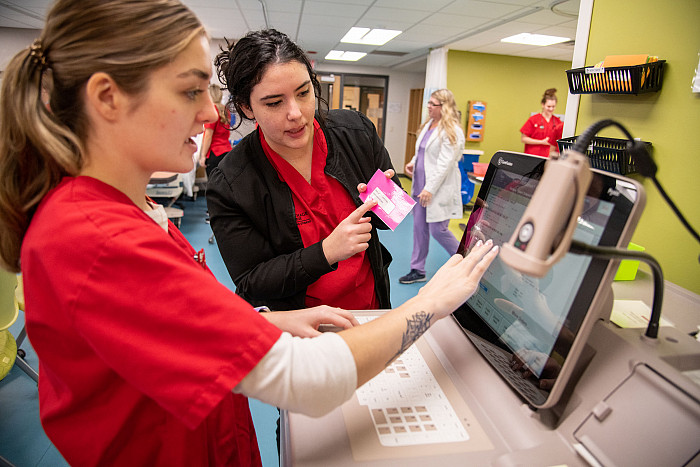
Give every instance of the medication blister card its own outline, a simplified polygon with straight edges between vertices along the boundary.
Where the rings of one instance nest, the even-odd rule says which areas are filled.
[[[469,435],[420,352],[414,344],[381,373],[356,390],[356,395],[360,404],[368,407],[378,437],[382,446],[403,446],[425,444],[459,442],[469,440]],[[362,323],[372,320],[374,316],[357,316],[358,321]]]

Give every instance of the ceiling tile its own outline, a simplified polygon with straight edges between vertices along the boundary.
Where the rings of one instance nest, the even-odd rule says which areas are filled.
[[[467,30],[474,29],[482,26],[486,24],[491,20],[487,18],[455,15],[452,15],[440,13],[435,13],[422,22],[424,24],[433,26],[437,28],[450,27],[459,29],[458,33]]]
[[[312,14],[303,14],[301,21],[301,29],[308,28],[311,30],[303,32],[313,35],[320,35],[321,33],[319,28],[323,28],[324,31],[332,31],[330,35],[320,36],[331,42],[340,40],[350,28],[356,24],[354,18],[346,17],[336,17],[330,22],[328,16],[324,16]]]
[[[438,11],[453,2],[452,0],[402,0],[398,2],[395,0],[378,0],[373,4],[377,7],[396,9],[401,9],[425,11],[431,12],[432,11]]]
[[[430,15],[430,12],[415,10],[406,10],[394,8],[377,7],[373,5],[364,15],[362,19],[380,20],[390,19],[394,21],[400,21],[414,23],[421,21]]]
[[[341,4],[323,1],[306,0],[304,7],[304,14],[311,14],[319,16],[325,16],[329,17],[332,23],[333,18],[351,18],[355,19],[363,15],[368,8],[364,5],[346,4],[345,3]]]
[[[264,0],[267,12],[268,25],[287,33],[292,39],[303,43],[306,50],[312,49],[318,51],[318,55],[338,45],[340,39],[351,26],[381,27],[405,32],[384,46],[372,49],[409,53],[409,59],[424,57],[430,47],[449,43],[451,48],[501,54],[514,54],[555,59],[570,59],[573,53],[573,46],[561,46],[532,49],[513,49],[514,45],[501,43],[499,39],[521,32],[536,32],[575,38],[576,19],[553,12],[550,8],[552,0]],[[183,0],[199,16],[212,37],[239,38],[248,31],[267,27],[261,0]],[[52,0],[2,0],[0,7],[0,27],[40,29]],[[556,10],[568,13],[577,12],[580,0],[570,0],[557,5]],[[384,65],[403,61],[367,56],[367,61]]]
[[[487,18],[499,18],[503,16],[511,14],[523,8],[518,5],[510,5],[501,3],[484,1],[468,0],[470,1],[456,1],[445,7],[439,12],[447,14],[465,16]]]

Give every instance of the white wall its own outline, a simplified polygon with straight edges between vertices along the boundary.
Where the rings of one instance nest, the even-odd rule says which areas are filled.
[[[41,31],[32,29],[6,28],[0,28],[0,71],[4,70],[13,56],[22,49],[30,46],[35,39],[39,37]]]
[[[416,88],[423,88],[425,77],[424,73],[402,72],[387,68],[375,67],[365,67],[357,65],[339,64],[319,64],[315,67],[317,72],[332,73],[345,73],[379,75],[384,75],[389,77],[387,101],[387,108],[384,143],[390,155],[394,167],[399,173],[403,172],[408,120],[408,110],[410,98],[410,90]]]

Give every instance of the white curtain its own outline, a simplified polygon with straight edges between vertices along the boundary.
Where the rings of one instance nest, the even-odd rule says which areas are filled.
[[[431,50],[428,56],[426,70],[421,119],[424,122],[427,118],[427,103],[432,93],[437,90],[446,88],[447,68],[447,57],[448,47],[442,47],[440,48]]]

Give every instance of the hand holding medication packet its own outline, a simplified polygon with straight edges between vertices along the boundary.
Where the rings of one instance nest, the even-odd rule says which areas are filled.
[[[369,198],[376,200],[378,204],[369,210],[373,212],[393,231],[408,214],[416,203],[411,197],[402,190],[402,188],[386,176],[381,170],[377,170],[368,183],[366,191],[360,194],[360,199],[364,202]]]

